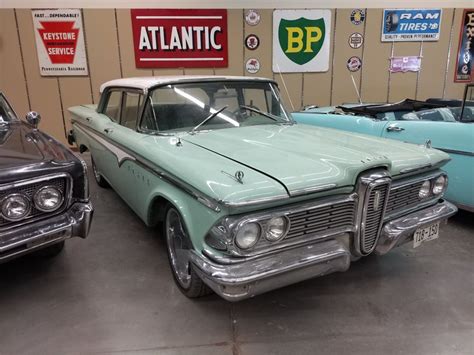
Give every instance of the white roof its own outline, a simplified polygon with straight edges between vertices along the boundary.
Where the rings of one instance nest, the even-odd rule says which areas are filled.
[[[176,75],[174,76],[162,76],[140,77],[125,78],[117,79],[106,82],[101,85],[100,90],[101,94],[107,87],[120,87],[135,88],[143,90],[162,84],[181,82],[201,80],[253,80],[274,81],[271,79],[258,77],[236,76],[224,76],[202,75],[184,75],[180,76]]]

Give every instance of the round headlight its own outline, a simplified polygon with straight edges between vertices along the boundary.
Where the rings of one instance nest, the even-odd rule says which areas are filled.
[[[428,197],[430,194],[431,186],[430,181],[425,181],[421,186],[420,190],[419,191],[419,198],[423,199],[424,198]]]
[[[447,177],[443,175],[440,175],[435,181],[432,192],[434,193],[432,194],[438,195],[442,193],[445,189],[447,185]]]
[[[272,242],[276,242],[284,237],[287,230],[287,225],[288,223],[286,218],[284,217],[276,217],[271,219],[270,219],[267,224],[265,237],[268,241]]]
[[[7,220],[12,221],[16,221],[21,219],[25,217],[29,213],[30,209],[30,203],[28,199],[25,195],[21,194],[10,194],[3,198],[1,202],[1,213],[3,217]]]
[[[235,242],[237,246],[241,249],[248,249],[256,244],[260,236],[260,228],[259,224],[253,222],[249,223],[243,225],[238,231],[235,237]]]
[[[62,193],[55,187],[51,186],[44,186],[37,191],[34,196],[34,203],[36,208],[41,211],[46,212],[50,212],[55,210],[59,208],[63,201]]]

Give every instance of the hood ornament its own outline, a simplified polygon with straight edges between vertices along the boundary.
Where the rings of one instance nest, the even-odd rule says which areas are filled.
[[[427,141],[426,139],[425,146],[426,148],[430,149],[432,146],[432,142],[429,138]]]
[[[227,172],[222,170],[221,172],[241,184],[243,184],[244,172],[239,170],[240,171],[236,171],[234,175],[231,174]]]

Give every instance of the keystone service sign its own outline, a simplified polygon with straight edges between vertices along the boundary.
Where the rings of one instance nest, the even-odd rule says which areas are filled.
[[[227,15],[227,10],[201,9],[197,10],[149,9],[132,9],[131,14],[136,68],[215,68],[228,66]]]
[[[385,9],[383,14],[382,29],[382,35],[381,40],[385,42],[390,41],[438,41],[440,34],[440,28],[442,13],[442,9]]]
[[[273,13],[273,72],[323,72],[329,70],[330,31],[331,32],[331,10],[275,10]]]
[[[465,9],[463,13],[462,22],[460,32],[458,50],[456,61],[455,77],[454,82],[470,82],[474,76],[474,9]]]
[[[33,10],[32,12],[36,43],[40,72],[42,76],[73,76],[88,75],[87,60],[84,42],[84,36],[82,22],[81,11],[77,9],[58,9],[54,10]]]

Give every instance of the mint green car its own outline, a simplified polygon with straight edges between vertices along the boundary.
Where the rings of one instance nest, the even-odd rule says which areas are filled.
[[[295,123],[282,104],[276,82],[262,78],[204,76],[122,78],[102,84],[100,104],[78,106],[69,108],[73,128],[68,137],[71,144],[75,142],[81,152],[90,151],[95,179],[101,187],[111,186],[148,226],[162,226],[167,245],[170,266],[177,286],[188,297],[200,297],[212,290],[227,300],[236,301],[307,279],[349,269],[350,262],[373,253],[384,254],[396,246],[410,242],[414,247],[439,236],[439,224],[457,211],[456,207],[443,199],[448,177],[440,168],[450,159],[446,153],[427,147]]]

